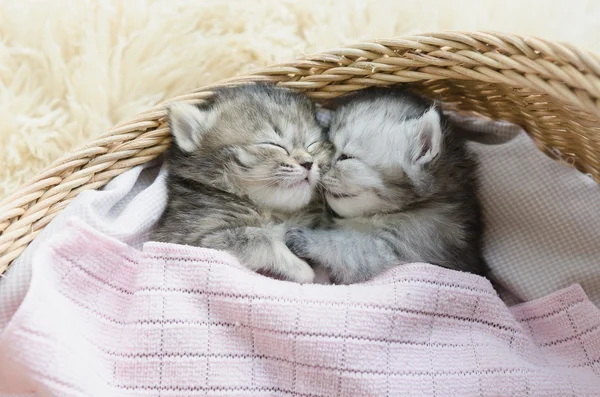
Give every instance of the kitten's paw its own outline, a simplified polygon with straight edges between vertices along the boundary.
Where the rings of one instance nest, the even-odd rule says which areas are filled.
[[[296,227],[288,230],[285,234],[285,243],[289,250],[293,253],[298,257],[303,258],[308,258],[309,254],[309,240],[308,235],[309,229],[300,227]]]
[[[296,282],[301,284],[305,284],[314,283],[316,275],[313,269],[305,262],[295,257],[295,260],[286,267],[286,276],[288,280]]]

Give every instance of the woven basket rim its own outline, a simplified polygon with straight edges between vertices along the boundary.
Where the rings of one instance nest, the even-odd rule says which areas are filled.
[[[170,102],[181,101],[196,103],[210,96],[213,89],[225,85],[264,81],[304,92],[316,100],[326,100],[370,86],[406,83],[439,82],[461,81],[495,85],[536,93],[578,111],[575,124],[596,122],[600,116],[600,54],[566,43],[554,42],[534,37],[491,31],[444,31],[438,32],[370,40],[335,48],[252,71],[246,74],[219,81],[165,100],[130,119],[121,123],[79,148],[68,152],[43,169],[34,177],[0,202],[0,275],[4,272],[12,261],[22,252],[33,238],[81,191],[100,188],[114,177],[133,167],[151,160],[158,156],[169,146],[170,140],[166,117],[165,105]],[[599,180],[600,167],[594,177]]]

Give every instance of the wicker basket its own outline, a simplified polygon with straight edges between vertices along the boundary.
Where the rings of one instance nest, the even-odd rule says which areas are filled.
[[[251,74],[226,80],[169,100],[197,102],[211,95],[211,89],[217,86],[252,81],[272,81],[281,86],[304,91],[316,100],[324,101],[365,87],[407,83],[415,90],[444,102],[449,109],[475,113],[495,119],[503,119],[523,126],[545,152],[557,150],[579,169],[600,182],[600,61],[600,56],[569,45],[508,34],[484,32],[445,32],[373,41],[347,46],[256,71]],[[49,222],[83,190],[100,188],[114,177],[161,154],[169,145],[170,140],[163,103],[115,127],[102,137],[91,142],[78,150],[68,153],[42,171],[32,180],[0,204],[0,275],[11,263]]]

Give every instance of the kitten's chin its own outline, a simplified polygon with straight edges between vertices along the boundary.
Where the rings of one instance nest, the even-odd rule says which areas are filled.
[[[344,218],[351,218],[369,215],[376,212],[385,205],[379,197],[370,191],[366,191],[353,195],[345,195],[326,193],[326,201],[335,213]]]
[[[306,182],[287,188],[264,188],[255,190],[250,193],[249,196],[251,200],[262,207],[274,210],[288,212],[293,212],[301,209],[309,204],[312,198],[313,188]]]

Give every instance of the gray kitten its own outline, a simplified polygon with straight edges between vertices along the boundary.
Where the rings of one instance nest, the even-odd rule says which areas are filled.
[[[295,224],[314,228],[321,218],[323,205],[317,190],[323,167],[330,165],[331,153],[324,129],[317,119],[317,107],[303,94],[264,84],[253,84],[218,90],[209,103],[199,106],[177,103],[169,107],[169,120],[174,141],[169,158],[168,203],[152,237],[156,241],[191,245],[223,250],[232,254],[252,270],[258,270],[290,280],[303,283],[313,282],[315,275],[311,267],[289,251],[284,242],[285,229]]]
[[[409,262],[424,262],[482,275],[487,275],[487,267],[482,256],[483,222],[477,195],[477,161],[468,151],[464,140],[456,134],[447,117],[432,102],[401,89],[370,89],[356,95],[336,111],[331,122],[329,136],[335,148],[334,160],[330,170],[324,174],[322,181],[327,202],[335,215],[333,227],[313,230],[305,227],[293,228],[286,232],[286,243],[292,252],[315,266],[324,267],[330,273],[332,282],[346,284],[364,281],[397,264]]]

